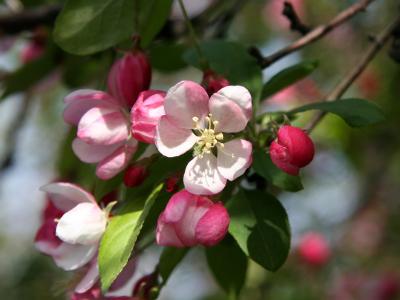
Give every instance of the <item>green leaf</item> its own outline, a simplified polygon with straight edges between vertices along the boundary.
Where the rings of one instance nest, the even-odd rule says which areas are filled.
[[[141,0],[139,4],[140,16],[140,27],[141,45],[146,48],[161,29],[167,20],[170,14],[171,7],[173,2],[172,0]]]
[[[281,267],[285,261],[288,255],[290,246],[290,229],[286,212],[284,208],[276,198],[270,194],[259,191],[240,191],[226,204],[231,218],[229,229],[230,234],[235,238],[243,252],[256,262],[268,270],[275,271]]]
[[[173,72],[183,68],[188,65],[182,58],[184,52],[187,48],[184,44],[163,43],[159,43],[150,49],[149,53],[152,66],[156,69],[163,72]]]
[[[135,0],[68,0],[65,5],[62,11],[55,22],[54,37],[55,42],[63,49],[68,52],[79,55],[85,55],[97,52],[111,47],[121,41],[130,38],[134,31],[135,9]]]
[[[262,84],[262,72],[255,58],[248,53],[247,48],[240,44],[235,42],[219,40],[204,41],[200,46],[205,58],[209,63],[211,69],[227,78],[231,84],[237,84],[242,85],[249,89],[254,99],[258,99]],[[189,64],[201,69],[200,60],[196,52],[192,49],[191,49],[185,53],[184,58]]]
[[[267,81],[263,87],[262,94],[262,100],[289,86],[302,79],[306,77],[310,74],[316,69],[318,65],[318,61],[307,61],[292,66],[281,71],[275,75],[268,81]]]
[[[135,199],[131,199],[121,210],[118,215],[111,218],[100,244],[98,259],[102,291],[106,292],[128,261],[131,255],[133,248],[149,211],[163,187],[163,184],[159,184],[148,197],[143,196]]]
[[[253,153],[253,162],[252,166],[255,171],[269,182],[275,186],[287,191],[294,192],[304,189],[299,176],[293,176],[286,173],[281,170],[274,165],[271,159],[269,154],[260,149],[256,149]]]
[[[50,46],[46,51],[46,53],[37,59],[23,65],[13,73],[7,76],[3,82],[4,86],[4,91],[1,98],[3,98],[17,92],[25,92],[36,84],[46,76],[56,67],[55,58],[56,49]]]
[[[159,271],[161,276],[163,280],[163,285],[166,285],[165,284],[176,267],[183,259],[189,250],[189,248],[183,248],[165,247],[160,257],[159,264]]]
[[[289,112],[289,114],[294,114],[310,110],[320,110],[325,112],[332,113],[342,118],[349,126],[354,127],[360,127],[379,123],[385,121],[385,116],[382,110],[375,104],[366,100],[360,99],[356,99],[353,98],[349,99],[343,99],[335,101],[327,102],[323,102],[313,103],[296,108]]]
[[[206,255],[209,267],[219,285],[223,288],[228,295],[234,296],[238,296],[245,282],[248,263],[248,260],[236,242],[231,236],[227,236],[221,243],[213,247],[206,248]]]

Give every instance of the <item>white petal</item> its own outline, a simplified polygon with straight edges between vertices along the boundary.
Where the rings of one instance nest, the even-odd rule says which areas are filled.
[[[57,252],[52,256],[57,266],[67,271],[77,269],[83,266],[89,262],[96,255],[98,246],[97,244],[93,245],[75,245],[64,243],[58,247]]]
[[[159,152],[165,156],[169,157],[173,157],[181,155],[191,149],[198,139],[198,137],[192,133],[191,129],[185,129],[177,127],[169,121],[168,117],[162,116],[160,120],[156,130],[155,144]]]
[[[241,107],[244,113],[249,120],[252,116],[252,98],[250,93],[245,87],[241,86],[226,86],[218,91],[216,94],[218,94],[229,100],[234,102]]]
[[[104,145],[90,144],[86,143],[78,138],[75,138],[72,144],[72,148],[76,156],[82,161],[88,163],[96,163],[102,160],[108,156],[124,143],[124,142],[119,143],[110,145]]]
[[[40,190],[44,192],[48,193],[49,196],[54,205],[59,209],[63,211],[67,211],[71,209],[80,203],[85,202],[92,203],[96,203],[94,197],[89,193],[78,186],[70,183],[59,182],[55,183],[51,183],[41,187]]]
[[[87,203],[81,203],[63,215],[58,222],[56,230],[56,235],[65,242],[72,244],[78,244],[89,245],[97,243],[100,239],[106,228],[107,218],[106,214],[99,208],[97,204]]]
[[[219,193],[221,191],[222,191],[226,184],[226,180],[219,172],[217,168],[217,161],[216,157],[212,154],[205,154],[202,158],[196,157],[191,160],[188,164],[185,170],[184,179],[184,183],[186,190],[193,194],[208,195]]]
[[[229,142],[225,143],[223,148],[219,146],[218,147],[217,163],[219,172],[227,179],[231,181],[242,175],[247,169],[251,165],[252,159],[252,144],[246,140],[240,139],[236,139]]]
[[[96,260],[92,262],[84,277],[81,280],[75,288],[75,292],[78,293],[84,293],[94,286],[95,282],[96,283],[99,278],[99,270],[98,266],[97,259]]]

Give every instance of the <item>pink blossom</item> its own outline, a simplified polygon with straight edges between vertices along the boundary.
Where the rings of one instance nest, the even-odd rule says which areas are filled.
[[[133,106],[131,112],[131,128],[133,137],[140,141],[147,143],[154,144],[155,135],[156,131],[156,127],[160,118],[165,114],[164,109],[164,102],[165,92],[161,91],[153,90],[148,90],[140,93],[138,98],[136,102]]]
[[[95,256],[100,238],[104,232],[107,222],[107,213],[101,210],[92,195],[81,188],[75,185],[68,183],[59,182],[47,184],[40,189],[46,192],[54,207],[48,208],[45,213],[43,223],[36,236],[35,241],[36,248],[43,253],[52,256],[56,264],[60,267],[66,270],[74,270],[85,265]]]
[[[231,181],[242,175],[251,164],[252,144],[244,139],[234,138],[228,141],[223,133],[236,133],[244,130],[252,114],[251,96],[247,89],[241,86],[226,86],[209,98],[204,88],[192,81],[182,81],[169,89],[164,102],[165,115],[161,117],[156,130],[156,146],[160,153],[168,157],[175,157],[193,149],[194,158],[188,163],[184,175],[184,186],[190,193],[207,195],[219,193],[225,187],[227,179]]]
[[[73,293],[70,298],[72,300],[141,300],[141,299],[137,297],[123,296],[106,296],[102,295],[100,287],[97,285],[84,293]]]
[[[298,247],[298,252],[301,259],[305,262],[313,266],[320,266],[325,264],[329,259],[331,254],[330,249],[328,243],[323,235],[313,232],[305,234],[302,238]]]
[[[135,187],[141,185],[148,175],[148,171],[147,170],[144,166],[138,165],[133,165],[129,167],[128,167],[125,172],[123,181],[124,181],[125,186],[130,187]]]
[[[165,209],[159,217],[157,225],[156,239],[158,244],[163,246],[186,247],[190,247],[198,245],[213,246],[223,239],[227,232],[230,220],[228,213],[224,206],[220,203],[213,203],[209,198],[192,194],[185,190],[182,190],[171,197]]]
[[[109,74],[107,83],[110,94],[118,101],[121,106],[125,106],[131,108],[139,95],[139,93],[149,88],[151,80],[151,67],[146,54],[135,49],[133,52],[129,52],[115,62],[112,67]]]
[[[301,168],[309,164],[312,160],[314,156],[314,144],[307,134],[301,129],[293,126],[285,125],[280,128],[278,132],[277,140],[272,142],[270,146],[270,154],[272,162],[279,168],[290,175],[298,175],[300,168]]]
[[[43,42],[36,41],[32,40],[23,48],[21,54],[20,53],[21,60],[23,63],[27,63],[38,58],[44,54],[45,47],[44,46]]]

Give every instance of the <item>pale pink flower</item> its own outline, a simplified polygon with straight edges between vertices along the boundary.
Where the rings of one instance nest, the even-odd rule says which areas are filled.
[[[157,225],[156,239],[158,244],[163,246],[186,247],[190,247],[198,245],[213,246],[223,239],[227,232],[230,220],[228,213],[224,206],[220,203],[214,203],[206,197],[192,194],[185,190],[182,190],[171,197],[165,209],[159,217]]]
[[[153,90],[148,90],[140,93],[138,98],[131,110],[131,115],[132,133],[133,137],[140,141],[147,143],[154,144],[155,135],[156,131],[156,127],[160,118],[165,114],[164,109],[164,104],[165,92],[161,91]]]
[[[50,255],[58,266],[66,270],[74,270],[83,266],[89,262],[95,255],[97,251],[99,241],[105,230],[108,217],[106,211],[101,210],[94,198],[91,194],[79,187],[69,183],[58,182],[48,184],[40,188],[47,193],[52,205],[45,215],[44,223],[37,233],[35,240],[35,245],[38,250],[45,254]]]
[[[161,117],[156,129],[156,145],[160,153],[168,157],[175,157],[193,149],[194,158],[187,165],[184,176],[184,186],[190,193],[207,195],[219,193],[225,187],[227,179],[231,181],[242,175],[251,164],[252,144],[246,140],[238,138],[228,139],[224,133],[237,133],[244,130],[252,114],[252,107],[251,96],[247,89],[241,86],[228,86],[223,88],[209,98],[204,88],[192,81],[182,81],[169,89],[164,102],[165,115]]]

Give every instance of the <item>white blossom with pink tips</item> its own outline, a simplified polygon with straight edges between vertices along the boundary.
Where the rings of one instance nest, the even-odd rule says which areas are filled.
[[[232,181],[242,175],[251,164],[252,160],[252,145],[249,141],[238,138],[229,139],[227,134],[239,133],[244,130],[252,115],[252,100],[249,91],[241,86],[226,86],[210,97],[202,86],[192,81],[182,81],[169,89],[164,102],[165,115],[161,117],[156,129],[156,136],[155,143],[160,153],[168,157],[179,156],[192,149],[194,157],[187,165],[184,176],[185,189],[194,194],[209,195],[221,192],[225,186],[228,179]]]
[[[56,183],[51,183],[41,187],[42,191],[46,192],[56,211],[56,215],[61,217],[54,220],[46,219],[43,224],[36,237],[35,242],[36,247],[42,252],[48,255],[52,256],[57,265],[65,270],[74,270],[83,266],[93,259],[97,252],[99,242],[105,230],[107,224],[108,214],[107,209],[103,211],[99,206],[92,195],[78,186],[68,183],[58,182]]]

